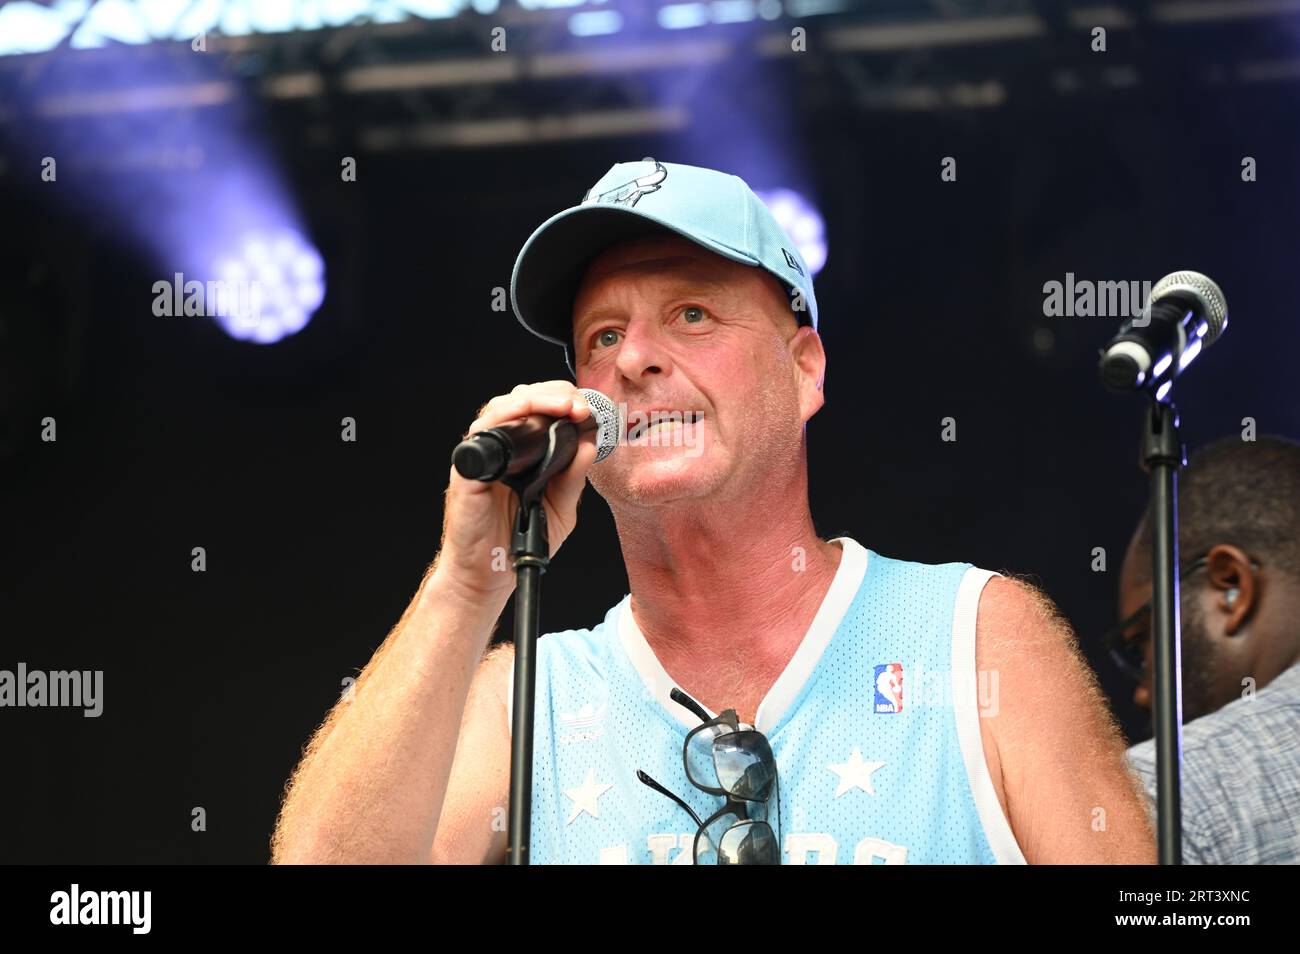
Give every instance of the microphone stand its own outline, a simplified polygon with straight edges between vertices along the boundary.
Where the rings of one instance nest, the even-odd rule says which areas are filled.
[[[1177,473],[1186,462],[1178,430],[1179,420],[1173,403],[1153,397],[1146,417],[1142,452],[1143,466],[1150,478],[1149,520],[1152,545],[1152,631],[1154,667],[1153,698],[1157,778],[1157,827],[1159,863],[1163,865],[1181,865],[1181,674],[1177,514]]]
[[[549,426],[547,452],[533,468],[518,475],[502,478],[502,482],[514,490],[519,501],[510,549],[517,582],[514,622],[515,661],[512,704],[513,722],[511,749],[508,862],[512,865],[528,865],[531,811],[536,663],[536,643],[539,636],[541,577],[549,564],[549,543],[543,499],[548,479],[571,464],[578,442],[577,432],[562,419]]]

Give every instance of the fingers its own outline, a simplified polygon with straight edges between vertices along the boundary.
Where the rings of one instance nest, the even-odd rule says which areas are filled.
[[[598,454],[593,435],[585,435],[579,444],[572,462],[560,473],[551,478],[547,488],[547,493],[556,511],[567,516],[576,511],[578,500],[585,488],[587,475]]]
[[[589,409],[574,383],[566,380],[554,380],[545,382],[518,385],[508,394],[495,396],[485,404],[464,436],[468,437],[482,430],[518,420],[534,414],[544,414],[556,417],[568,417],[577,422],[589,415]]]

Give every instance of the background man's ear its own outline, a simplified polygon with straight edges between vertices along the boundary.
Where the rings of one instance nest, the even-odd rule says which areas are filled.
[[[1206,556],[1206,569],[1210,584],[1218,593],[1217,599],[1219,609],[1229,615],[1224,624],[1225,633],[1231,636],[1241,631],[1242,627],[1251,614],[1258,600],[1259,583],[1248,555],[1235,545],[1221,544],[1211,548]]]

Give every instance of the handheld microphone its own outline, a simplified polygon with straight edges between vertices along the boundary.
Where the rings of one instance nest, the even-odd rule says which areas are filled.
[[[1114,392],[1153,390],[1157,400],[1162,399],[1175,378],[1207,347],[1217,339],[1226,327],[1228,318],[1226,299],[1217,284],[1203,274],[1191,271],[1179,271],[1163,277],[1152,289],[1142,315],[1123,324],[1119,333],[1101,351],[1100,370],[1103,384]]]
[[[603,461],[616,448],[621,436],[621,417],[618,406],[600,391],[585,388],[579,390],[590,406],[591,414],[580,422],[542,414],[535,414],[516,422],[482,430],[463,441],[455,448],[452,457],[453,466],[464,478],[490,482],[527,472],[550,454],[550,465],[556,469],[566,468],[573,458],[581,435],[595,430],[598,453],[595,462]]]

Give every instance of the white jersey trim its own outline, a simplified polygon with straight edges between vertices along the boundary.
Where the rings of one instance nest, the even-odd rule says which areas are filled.
[[[839,542],[843,553],[836,574],[810,627],[799,647],[758,708],[755,729],[769,733],[799,694],[838,628],[864,578],[868,561],[868,551],[854,539],[846,536],[834,538],[829,542]],[[667,673],[637,625],[630,609],[631,596],[627,594],[617,607],[618,634],[625,652],[644,684],[658,702],[686,729],[699,726],[699,719],[671,699],[669,693],[676,684]],[[507,684],[506,707],[508,728],[513,734],[513,666]],[[718,714],[704,707],[710,718]]]
[[[831,641],[861,584],[867,568],[868,551],[850,537],[838,537],[829,542],[839,542],[843,553],[834,578],[806,634],[789,662],[767,693],[757,709],[755,727],[759,732],[770,733],[796,699]],[[670,716],[687,729],[698,727],[700,721],[683,706],[672,700],[669,693],[676,684],[669,676],[636,623],[630,607],[630,595],[624,598],[618,612],[618,633],[625,652],[647,689]],[[710,717],[717,715],[705,706]]]
[[[968,779],[982,827],[998,864],[1027,864],[1026,860],[1003,811],[992,781],[984,751],[979,721],[978,675],[976,665],[976,623],[980,595],[989,578],[1001,574],[971,566],[964,574],[958,588],[953,618],[952,649],[952,693],[957,734]]]

